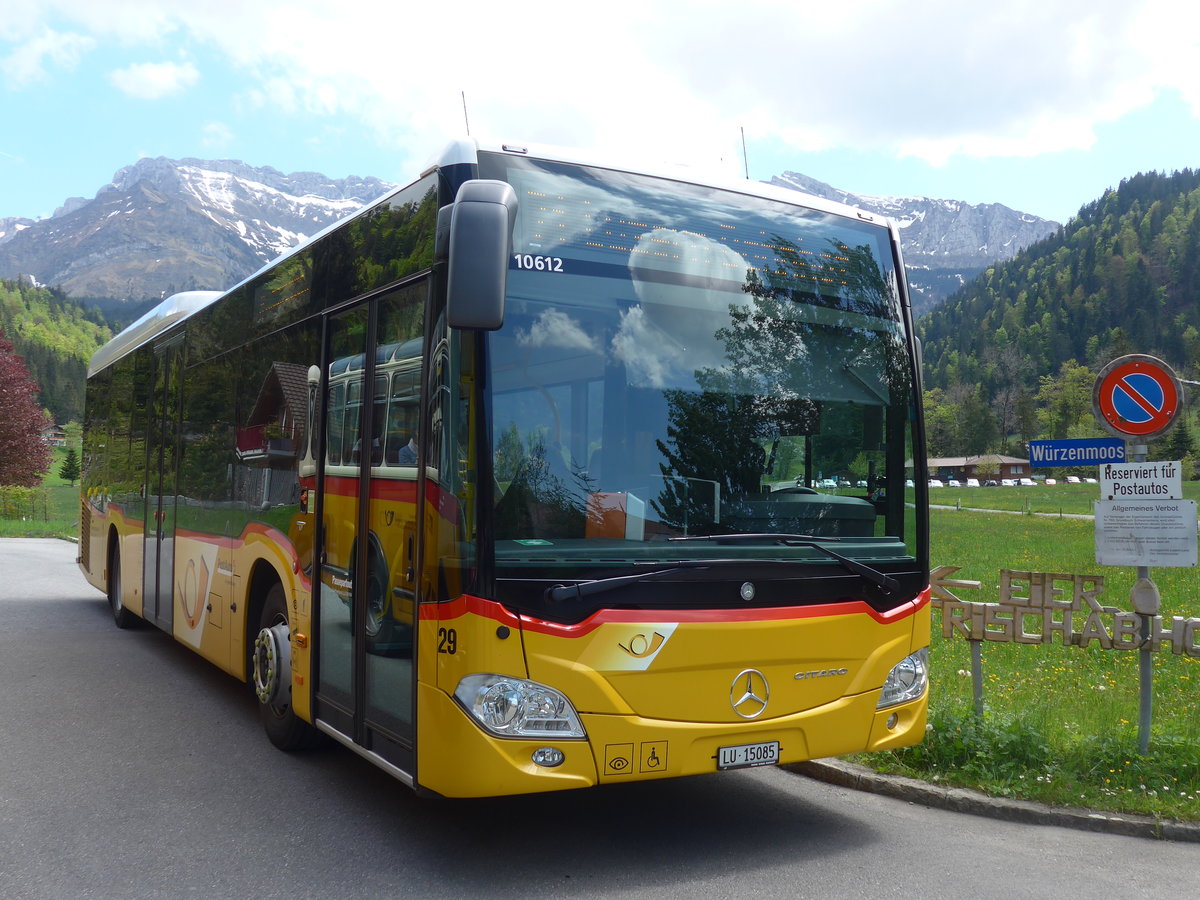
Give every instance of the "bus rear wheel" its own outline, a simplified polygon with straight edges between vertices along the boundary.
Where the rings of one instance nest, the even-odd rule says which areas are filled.
[[[259,629],[253,645],[251,660],[252,681],[259,703],[260,717],[269,738],[276,747],[288,751],[313,747],[319,742],[319,732],[311,725],[298,717],[292,709],[291,692],[290,630],[283,587],[276,582],[267,593],[260,618]]]
[[[120,556],[120,551],[114,548],[110,557],[108,584],[108,599],[114,622],[118,628],[125,629],[133,627],[137,621],[137,617],[124,606],[122,595],[122,586]]]

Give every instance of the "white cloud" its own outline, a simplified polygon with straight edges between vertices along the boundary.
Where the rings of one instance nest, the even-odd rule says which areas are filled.
[[[731,122],[740,117],[760,136],[773,133],[802,149],[817,150],[844,147],[917,155],[937,164],[954,155],[1024,155],[1090,146],[1096,127],[1151,101],[1157,88],[1195,83],[1197,29],[1161,28],[1175,15],[1162,15],[1160,0],[1130,3],[1125,0],[1014,0],[1001,4],[963,4],[957,0],[929,0],[906,4],[873,0],[838,6],[836,16],[816,15],[809,5],[747,12],[745,4],[708,6],[694,16],[705,28],[683,28],[646,43],[646,53],[654,46],[663,65],[679,74],[688,94],[709,99],[716,116]],[[730,34],[748,34],[748,54],[730,54]],[[1164,58],[1189,60],[1187,74],[1163,64]]]
[[[113,85],[126,94],[137,99],[156,100],[179,92],[195,84],[199,79],[199,72],[195,66],[189,62],[180,63],[165,62],[134,64],[110,73],[109,78]]]
[[[518,330],[516,334],[517,343],[525,348],[548,347],[579,350],[590,353],[597,352],[598,346],[595,340],[587,334],[579,323],[567,314],[555,309],[550,309],[540,314],[528,331]]]
[[[1011,0],[1002,4],[965,4],[958,0],[866,0],[834,6],[764,0],[611,0],[601,8],[535,0],[502,12],[492,2],[461,0],[454,20],[465,23],[449,51],[425,28],[415,28],[411,5],[352,0],[330,5],[326,0],[210,0],[202,5],[191,0],[45,0],[21,22],[22,33],[66,27],[130,51],[201,44],[222,54],[242,82],[242,106],[316,117],[347,116],[363,125],[366,138],[396,147],[398,168],[422,162],[426,153],[464,129],[463,91],[475,136],[608,148],[637,147],[645,156],[738,169],[740,127],[751,141],[776,138],[800,150],[843,148],[916,156],[937,164],[956,156],[1024,156],[1090,146],[1097,127],[1145,105],[1164,89],[1177,89],[1200,111],[1200,11],[1171,0]],[[161,96],[196,82],[195,68],[170,63],[122,68],[113,81],[135,97]],[[48,55],[28,44],[4,59],[6,78],[39,72]]]
[[[0,58],[0,71],[7,86],[19,89],[48,77],[47,66],[63,69],[73,69],[84,55],[95,46],[95,39],[76,33],[61,33],[45,27],[36,35],[24,38],[11,52]]]
[[[231,128],[223,122],[214,121],[204,124],[202,131],[202,144],[208,149],[220,149],[228,146],[233,143],[235,137]]]

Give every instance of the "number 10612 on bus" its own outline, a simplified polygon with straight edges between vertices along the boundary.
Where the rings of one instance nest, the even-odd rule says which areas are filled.
[[[519,253],[512,256],[516,268],[520,270],[526,270],[546,272],[564,272],[564,262],[563,258],[558,257]]]

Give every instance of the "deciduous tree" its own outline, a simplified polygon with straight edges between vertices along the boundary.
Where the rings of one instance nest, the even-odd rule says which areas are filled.
[[[38,485],[51,466],[51,452],[42,435],[42,429],[48,422],[38,402],[38,387],[31,379],[22,358],[14,353],[12,344],[0,334],[0,484],[30,487]]]

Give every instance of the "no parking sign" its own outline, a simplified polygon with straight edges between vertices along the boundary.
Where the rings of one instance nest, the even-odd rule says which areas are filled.
[[[1152,356],[1135,354],[1121,357],[1109,363],[1099,374],[1094,385],[1093,399],[1095,415],[1104,427],[1117,436],[1147,439],[1161,434],[1171,426],[1183,401],[1182,386],[1174,371],[1164,362]]]

